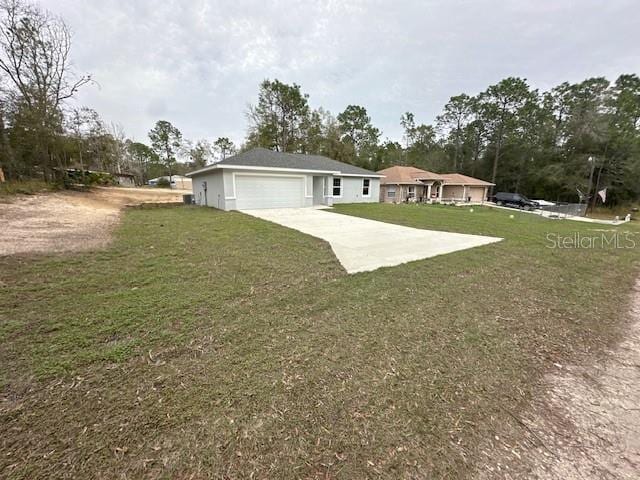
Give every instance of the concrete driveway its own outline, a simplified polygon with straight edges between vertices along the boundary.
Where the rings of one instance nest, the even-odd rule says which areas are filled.
[[[243,210],[244,213],[294,229],[329,242],[336,256],[348,273],[371,271],[381,267],[394,266],[411,261],[419,260],[500,241],[502,238],[452,233],[419,229],[350,216],[312,208],[286,208],[276,209]]]

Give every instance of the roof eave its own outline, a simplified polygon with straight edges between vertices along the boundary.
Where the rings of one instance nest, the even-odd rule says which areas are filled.
[[[337,176],[350,177],[355,177],[376,178],[383,178],[387,177],[385,175],[381,175],[377,173],[338,173]]]
[[[270,171],[292,173],[308,173],[343,176],[381,178],[385,176],[373,172],[369,173],[343,173],[337,170],[324,170],[306,169],[282,167],[271,167],[247,165],[239,165],[218,163],[186,174],[189,177],[195,176],[201,174],[220,169],[252,170],[261,171]]]
[[[466,183],[454,182],[452,183],[444,181],[442,185],[455,186],[471,186],[482,187],[495,186],[495,184],[489,183],[478,184],[476,183]]]
[[[425,185],[421,182],[415,181],[401,181],[393,180],[389,180],[384,182],[384,184],[403,185]]]
[[[218,164],[214,164],[195,171],[186,173],[185,176],[188,177],[192,177],[192,176],[211,171],[216,170],[220,168]]]

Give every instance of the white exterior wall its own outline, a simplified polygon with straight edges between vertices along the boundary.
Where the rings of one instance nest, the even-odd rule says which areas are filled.
[[[205,206],[205,200],[203,182],[206,181],[207,183],[206,206],[213,207],[221,209],[225,209],[225,198],[223,184],[223,173],[219,170],[214,170],[192,177],[192,188],[196,205]]]
[[[303,206],[310,207],[314,205],[314,173],[295,173],[241,169],[235,170],[227,168],[202,173],[192,177],[193,194],[197,205],[205,206],[204,191],[202,185],[203,181],[207,181],[207,206],[227,210],[236,210],[236,180],[239,175],[263,176],[290,176],[303,179],[304,185]],[[325,198],[323,192],[319,194],[316,191],[316,199],[320,196],[328,203],[357,203],[380,202],[380,178],[341,176],[342,182],[342,193],[340,197]],[[363,178],[370,178],[370,188],[369,196],[363,196]],[[328,192],[330,197],[332,192],[332,176],[319,173],[315,177],[324,176],[328,185]],[[322,187],[322,182],[316,180],[315,187]]]
[[[176,175],[175,174],[172,178],[171,188],[191,190],[192,188],[192,181],[190,178],[182,176]]]
[[[380,182],[379,178],[370,178],[370,186],[369,196],[365,197],[363,195],[363,178],[368,178],[370,177],[358,177],[342,176],[342,193],[340,197],[333,197],[333,203],[366,203],[373,202],[378,203],[380,200]],[[332,191],[332,183],[330,183],[330,194]]]

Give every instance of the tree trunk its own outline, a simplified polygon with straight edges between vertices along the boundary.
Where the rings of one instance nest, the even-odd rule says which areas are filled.
[[[82,144],[80,138],[78,138],[78,149],[80,166],[81,170],[81,174],[82,184],[84,185],[86,182],[86,176],[83,158],[82,153],[82,148],[83,150]]]
[[[477,164],[479,160],[481,145],[481,143],[482,137],[480,133],[477,133],[475,137],[475,141],[473,155],[471,171],[471,176],[475,176],[476,172]]]
[[[492,172],[491,183],[495,184],[497,175],[501,147],[502,139],[502,126],[500,126],[497,137],[496,142],[496,146],[493,164]],[[490,194],[493,194],[494,185],[490,187]]]
[[[458,120],[456,131],[456,143],[454,155],[454,162],[453,169],[455,173],[456,171],[457,173],[460,148],[460,121]]]
[[[0,102],[0,170],[7,172],[7,176],[11,174],[11,169],[14,163],[13,152],[8,139],[8,133],[5,127],[4,118],[4,105]],[[3,179],[4,181],[4,175],[2,175]]]

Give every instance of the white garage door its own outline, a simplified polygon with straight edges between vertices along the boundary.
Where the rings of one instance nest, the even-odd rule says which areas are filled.
[[[304,199],[304,179],[300,177],[282,176],[237,175],[235,184],[236,190],[236,209],[245,209],[276,208],[295,207],[302,207]]]

